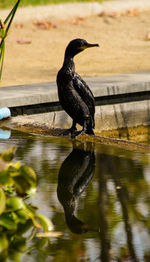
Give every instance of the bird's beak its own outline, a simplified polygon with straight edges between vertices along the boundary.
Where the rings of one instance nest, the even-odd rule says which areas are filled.
[[[95,47],[99,47],[99,44],[92,44],[88,43],[86,48]]]
[[[84,50],[91,47],[99,47],[99,44],[92,44],[88,43],[85,45],[80,47],[81,50]]]

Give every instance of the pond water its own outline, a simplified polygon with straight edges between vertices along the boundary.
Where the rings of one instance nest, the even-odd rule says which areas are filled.
[[[52,261],[65,262],[93,261],[110,262],[146,262],[150,261],[150,153],[127,150],[108,145],[96,144],[76,141],[74,143],[70,140],[63,138],[35,136],[19,132],[12,131],[9,135],[7,132],[7,139],[0,139],[0,151],[12,146],[17,146],[16,158],[13,160],[32,166],[37,173],[38,177],[38,187],[37,196],[34,200],[36,204],[40,207],[40,213],[44,214],[50,218],[55,226],[55,230],[63,233],[62,237],[49,239],[46,243],[39,245],[36,240],[33,240],[34,248],[32,248],[29,254],[23,255],[21,261],[35,262],[48,262]]]

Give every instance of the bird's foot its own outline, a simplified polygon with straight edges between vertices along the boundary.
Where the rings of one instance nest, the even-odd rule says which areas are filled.
[[[83,134],[94,135],[95,135],[93,129],[89,129],[91,130],[83,128],[83,129],[79,131],[78,132],[76,128],[70,128],[61,133],[61,136],[66,136],[71,135],[71,138],[75,138]]]
[[[71,138],[75,138],[83,134],[92,135],[94,136],[95,134],[93,130],[91,129],[92,130],[83,129],[80,131],[76,131],[71,134]]]
[[[80,131],[76,131],[71,134],[71,138],[75,138],[84,133],[86,133],[82,130]]]
[[[70,129],[68,129],[61,133],[61,136],[66,136],[71,135],[72,138],[72,134],[74,134],[76,130],[77,129],[68,128]]]

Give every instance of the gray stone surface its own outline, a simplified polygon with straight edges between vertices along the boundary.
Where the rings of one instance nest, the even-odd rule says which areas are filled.
[[[150,101],[148,100],[146,101],[125,103],[114,105],[96,106],[95,122],[95,132],[100,133],[103,131],[117,130],[120,128],[126,128],[142,126],[150,126]],[[63,111],[59,111],[57,112],[53,112],[41,114],[31,115],[18,116],[10,118],[8,121],[5,121],[1,124],[6,127],[24,126],[31,126],[35,128],[40,128],[48,130],[55,128],[68,128],[71,126],[72,122],[71,118]]]
[[[95,97],[99,97],[112,95],[121,94],[128,94],[136,92],[150,91],[150,72],[142,72],[144,73],[139,73],[125,74],[109,76],[102,77],[84,78],[90,87],[93,92]],[[44,83],[28,85],[5,87],[0,88],[0,107],[11,107],[20,106],[31,105],[50,102],[58,102],[57,89],[55,82],[50,82],[48,83]]]
[[[95,121],[96,131],[99,132],[108,130],[112,130],[121,128],[125,128],[143,126],[149,126],[150,124],[150,100],[145,100],[145,101],[126,103],[118,104],[101,106],[97,106],[96,108]]]
[[[31,105],[36,104],[49,102],[53,102],[58,100],[57,95],[56,84],[54,83],[41,83],[41,84],[21,85],[5,87],[0,88],[0,107],[10,107],[26,105]]]

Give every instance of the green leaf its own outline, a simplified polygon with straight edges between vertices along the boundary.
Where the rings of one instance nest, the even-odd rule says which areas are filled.
[[[16,230],[17,229],[17,225],[8,213],[4,213],[6,214],[2,214],[0,217],[0,226],[7,228],[9,230]]]
[[[19,222],[23,224],[26,223],[27,220],[30,219],[30,215],[28,214],[27,210],[23,209],[19,210],[16,212],[16,213],[19,219]]]
[[[54,228],[53,224],[50,219],[49,219],[43,215],[41,214],[37,214],[35,217],[43,228],[43,229],[45,232],[50,231],[52,231]]]
[[[35,216],[37,208],[34,207],[30,205],[26,204],[25,205],[25,209],[28,215],[32,221],[34,226],[37,227],[38,226],[35,219]]]
[[[2,171],[4,172],[0,172],[0,184],[3,185],[8,185],[6,186],[10,185],[14,185],[12,184],[14,183],[12,179],[7,171]]]
[[[8,33],[10,27],[16,12],[19,4],[21,0],[18,0],[16,4],[11,11],[5,20],[4,23],[5,25],[8,21],[10,17],[10,20],[6,28],[6,33]]]
[[[8,238],[7,240],[6,234],[2,233],[0,235],[0,253],[4,250],[8,248],[9,243],[8,242]]]
[[[33,221],[30,219],[29,219],[22,225],[20,222],[18,225],[17,233],[18,235],[22,235],[29,231],[31,228],[32,226],[33,228]]]
[[[13,148],[10,148],[1,153],[0,156],[5,162],[10,162],[13,158],[15,154],[16,150],[16,147],[11,147]]]
[[[20,176],[17,176],[13,177],[14,183],[15,188],[18,194],[23,196],[24,195],[29,191],[31,187],[27,181],[27,180],[23,178],[25,177],[23,177],[19,175]]]
[[[18,197],[10,197],[12,198],[8,198],[6,202],[7,207],[13,211],[20,210],[18,209],[23,209],[24,208],[24,204],[22,199]]]
[[[5,194],[2,188],[0,188],[0,215],[4,212],[6,204],[6,199]]]
[[[39,207],[34,206],[30,204],[26,204],[28,203],[24,204],[26,205],[26,209],[29,210],[27,211],[33,215],[35,215],[38,208]]]
[[[16,250],[20,252],[25,252],[27,248],[26,247],[26,242],[25,238],[21,237],[16,236],[18,237],[14,238],[13,242],[11,242],[11,246]]]
[[[23,255],[24,254],[14,249],[10,249],[9,252],[9,261],[18,262],[22,261],[21,260],[21,258]]]
[[[36,187],[37,183],[37,176],[35,172],[31,167],[24,165],[25,166],[21,166],[20,169],[21,176],[23,176],[27,181],[30,185],[32,187]]]
[[[18,169],[20,168],[20,163],[18,162],[16,163],[12,163],[8,164],[6,169],[10,176],[12,177],[20,175],[20,173]]]

